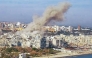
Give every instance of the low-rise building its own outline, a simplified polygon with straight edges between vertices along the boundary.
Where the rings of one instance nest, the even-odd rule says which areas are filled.
[[[21,53],[20,55],[19,53],[19,58],[26,58],[26,54],[25,53]]]

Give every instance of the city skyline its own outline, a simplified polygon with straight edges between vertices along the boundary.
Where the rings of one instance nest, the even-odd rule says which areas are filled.
[[[17,21],[30,23],[31,21],[32,23],[32,16],[36,14],[37,15],[42,15],[42,14],[47,7],[49,6],[56,5],[61,2],[65,2],[66,1],[70,3],[71,5],[70,9],[65,13],[65,18],[63,22],[60,22],[56,24],[67,25],[71,25],[75,26],[79,25],[92,27],[91,26],[92,16],[92,11],[91,13],[92,7],[90,6],[92,6],[91,2],[92,4],[92,1],[90,0],[84,0],[86,1],[82,0],[78,1],[80,0],[45,0],[47,1],[41,0],[34,0],[36,1],[32,0],[7,0],[9,1],[5,0],[0,0],[0,21],[14,21],[12,22],[16,21],[17,23]]]

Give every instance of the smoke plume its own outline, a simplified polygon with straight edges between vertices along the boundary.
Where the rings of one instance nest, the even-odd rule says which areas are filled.
[[[28,25],[26,29],[24,29],[24,31],[28,31],[41,30],[41,28],[49,23],[53,20],[58,21],[62,21],[64,18],[64,13],[69,9],[70,5],[68,2],[63,2],[65,3],[62,3],[56,6],[48,7],[42,15],[41,17],[36,16],[33,18],[33,22],[32,22]]]

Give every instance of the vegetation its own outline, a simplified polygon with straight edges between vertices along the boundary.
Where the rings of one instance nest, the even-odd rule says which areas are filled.
[[[5,51],[10,53],[13,52],[18,52],[18,49],[14,48],[6,48]]]
[[[2,48],[1,50],[2,52],[1,53],[2,57],[0,58],[7,58],[18,57],[19,53],[30,53],[26,56],[34,56],[32,57],[36,56],[34,57],[38,56],[37,57],[44,55],[54,54],[58,52],[52,49],[46,49],[48,48],[42,49],[30,48],[31,47],[26,48],[16,47],[12,47],[10,48]]]

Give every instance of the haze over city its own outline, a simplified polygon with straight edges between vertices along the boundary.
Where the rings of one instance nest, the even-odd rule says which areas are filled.
[[[92,58],[92,25],[91,27],[92,17],[92,11],[91,13],[92,7],[92,0],[0,0],[0,58],[62,58],[60,57],[69,58],[74,58],[72,57],[81,58]],[[90,54],[91,56],[89,56]],[[82,56],[84,57],[81,57]]]
[[[92,11],[91,13],[92,7],[91,8],[92,4],[92,0],[84,0],[86,1],[82,0],[0,0],[0,21],[5,21],[16,22],[20,21],[18,22],[23,22],[30,23],[32,21],[33,15],[40,15],[38,16],[42,15],[42,14],[48,6],[58,5],[56,4],[62,2],[66,1],[70,3],[71,4],[71,8],[65,13],[65,17],[63,21],[64,22],[55,23],[58,24],[63,25],[67,25],[78,26],[78,25],[91,27],[92,15]]]

